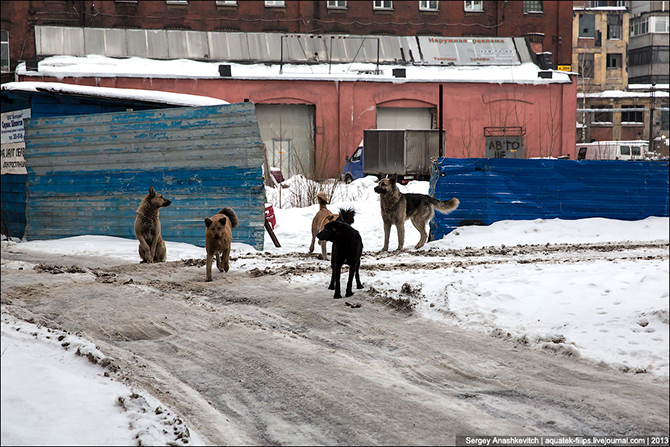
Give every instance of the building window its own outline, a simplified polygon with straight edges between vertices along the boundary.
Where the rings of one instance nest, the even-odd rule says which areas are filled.
[[[646,47],[644,48],[630,50],[629,55],[629,66],[635,66],[646,65],[650,63],[652,55],[652,47]]]
[[[285,1],[281,0],[272,0],[268,1],[265,1],[265,7],[285,7]]]
[[[652,18],[654,23],[653,32],[656,33],[667,33],[669,29],[670,21],[670,17],[666,16],[657,16]]]
[[[622,68],[622,54],[618,53],[609,53],[607,55],[606,68],[609,69],[618,69]]]
[[[602,111],[598,112],[594,112],[594,115],[592,123],[608,124],[612,124],[612,112],[606,111]],[[610,105],[599,105],[594,108],[601,109],[610,109],[613,107]]]
[[[438,1],[420,1],[419,4],[419,9],[422,11],[438,11]]]
[[[661,64],[669,64],[669,51],[668,47],[660,46],[653,46],[651,54],[651,62]]]
[[[578,71],[580,77],[589,79],[593,78],[594,74],[594,53],[579,53],[578,56]]]
[[[345,1],[327,1],[327,8],[330,9],[347,9],[347,2]]]
[[[373,3],[373,8],[376,10],[392,10],[393,8],[392,1],[379,1],[375,0]]]
[[[614,0],[616,1],[609,0],[611,1],[593,1],[593,7],[597,8],[606,7],[627,7],[627,1],[619,0]]]
[[[167,0],[166,3],[169,6],[188,6],[189,4],[190,3],[186,0]]]
[[[622,123],[644,123],[644,112],[640,111],[633,111],[627,112],[621,111],[621,119]],[[642,108],[641,107],[633,105],[622,105],[622,109]]]
[[[608,14],[607,19],[607,39],[612,40],[620,40],[622,37],[623,21],[623,17],[618,14]]]
[[[479,12],[483,11],[483,1],[465,1],[464,4],[464,8],[465,12]]]
[[[217,0],[216,2],[216,6],[221,7],[226,7],[237,6],[237,1],[228,1],[224,0],[224,1]]]
[[[595,16],[590,14],[581,14],[579,18],[579,38],[595,38]]]
[[[649,33],[648,32],[649,26],[649,22],[648,17],[639,17],[631,20],[630,27],[631,36],[635,36]]]
[[[2,73],[9,72],[10,70],[9,45],[9,32],[5,30],[2,30],[1,33],[0,43],[1,47],[1,51],[0,64]]]
[[[542,13],[543,11],[543,2],[541,1],[524,1],[524,14],[531,13]]]

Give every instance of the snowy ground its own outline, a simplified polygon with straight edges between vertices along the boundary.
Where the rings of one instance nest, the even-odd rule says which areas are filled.
[[[404,297],[418,315],[516,341],[532,348],[553,347],[556,351],[607,364],[624,372],[643,373],[653,381],[668,382],[669,335],[668,316],[670,262],[668,258],[669,218],[652,217],[636,222],[603,219],[504,221],[485,227],[464,227],[415,251],[420,234],[408,222],[404,252],[378,255],[384,241],[378,200],[372,178],[366,178],[336,188],[331,211],[353,205],[357,213],[354,226],[362,235],[365,253],[361,275],[365,287],[383,295]],[[2,444],[120,444],[174,444],[203,445],[201,439],[168,411],[160,402],[130,384],[120,384],[105,376],[105,355],[88,342],[72,334],[60,333],[13,319],[2,311]],[[268,189],[268,200],[274,205],[277,222],[275,232],[282,248],[275,247],[266,233],[265,250],[261,254],[245,244],[233,243],[233,270],[297,267],[290,281],[307,284],[327,283],[329,271],[300,271],[310,240],[311,221],[319,206],[289,207],[304,180],[294,178],[288,181],[289,188],[280,190]],[[103,236],[82,236],[52,241],[2,242],[2,251],[85,256],[105,256],[126,263],[137,263],[137,241]],[[205,258],[204,248],[167,241],[168,261]],[[32,269],[32,264],[2,258],[2,269]],[[400,190],[427,194],[428,182],[413,182]],[[480,264],[467,261],[470,250],[483,254],[490,262]],[[579,249],[582,244],[597,244],[603,256],[595,256]],[[535,257],[543,249],[543,262],[527,262],[532,251]],[[626,244],[626,257],[610,248]],[[390,250],[397,246],[395,229],[391,236]]]

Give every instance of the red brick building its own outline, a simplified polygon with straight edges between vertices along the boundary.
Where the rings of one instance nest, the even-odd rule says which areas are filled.
[[[351,34],[410,36],[414,35],[504,37],[530,36],[536,53],[550,52],[554,66],[567,66],[571,65],[572,2],[558,1],[298,1],[138,1],[121,0],[65,1],[2,1],[3,56],[9,63],[3,64],[2,82],[12,81],[12,74],[19,61],[36,59],[34,27],[40,25],[106,28],[171,29],[206,31]]]

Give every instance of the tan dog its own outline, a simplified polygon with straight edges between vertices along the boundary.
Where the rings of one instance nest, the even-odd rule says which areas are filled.
[[[231,249],[232,237],[232,229],[237,227],[238,223],[238,219],[233,209],[228,207],[224,207],[215,215],[210,218],[205,218],[206,230],[206,249],[207,253],[206,268],[206,281],[212,281],[212,268],[213,258],[216,257],[216,264],[219,271],[229,272],[229,257]]]
[[[164,262],[166,259],[166,246],[161,234],[161,226],[159,218],[159,211],[161,207],[166,207],[170,205],[171,201],[166,199],[160,194],[156,193],[153,187],[150,187],[148,195],[143,199],[138,208],[134,228],[135,234],[140,243],[139,248],[139,253],[142,263]]]
[[[320,207],[312,222],[312,238],[308,253],[313,253],[317,234],[323,230],[326,224],[337,219],[339,215],[338,214],[334,214],[328,210],[326,206],[329,202],[324,192],[319,192],[317,195],[317,199],[319,203]],[[321,245],[322,251],[321,259],[328,260],[326,246],[327,240],[319,240],[319,244]]]

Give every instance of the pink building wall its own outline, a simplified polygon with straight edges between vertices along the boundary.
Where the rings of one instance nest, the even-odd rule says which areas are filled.
[[[325,166],[325,176],[336,177],[341,173],[345,155],[350,155],[363,138],[363,129],[376,129],[376,107],[420,107],[437,108],[439,95],[439,83],[411,82],[390,83],[378,82],[212,79],[116,78],[55,78],[30,76],[29,81],[61,82],[93,86],[155,90],[215,97],[233,103],[242,102],[247,99],[255,103],[280,104],[315,104],[316,116],[316,166]],[[568,156],[575,160],[576,112],[576,81],[570,83],[558,83],[542,85],[477,83],[443,83],[444,109],[443,127],[446,133],[445,156],[458,158],[485,157],[485,142],[484,127],[522,126],[525,130],[524,143],[527,158]]]

